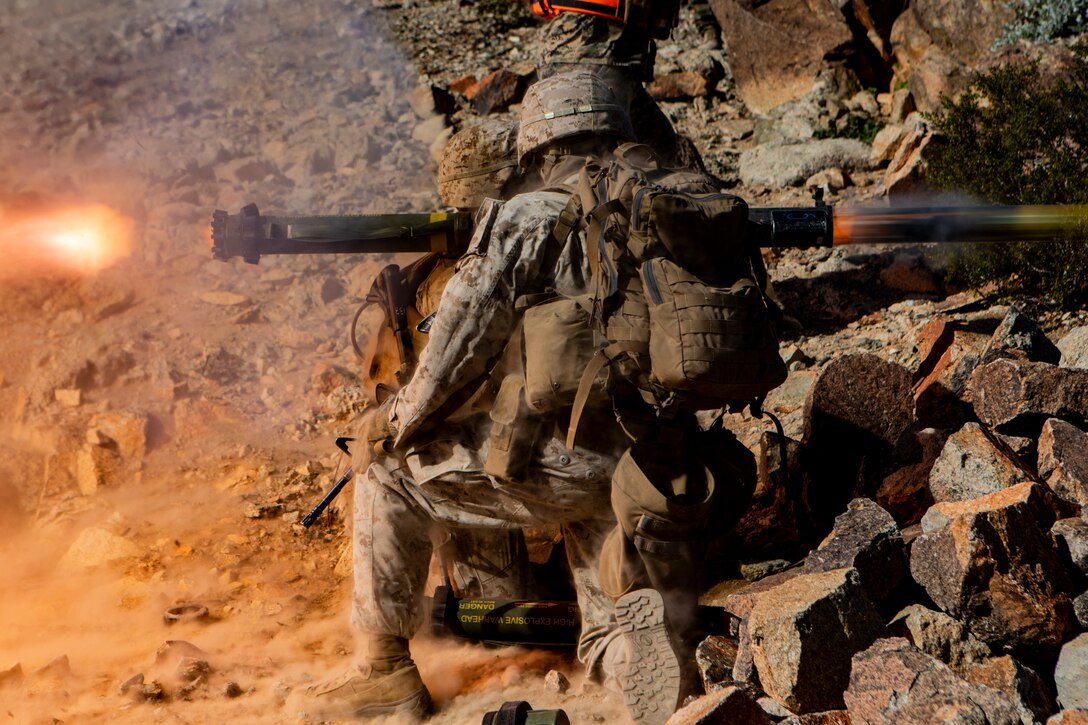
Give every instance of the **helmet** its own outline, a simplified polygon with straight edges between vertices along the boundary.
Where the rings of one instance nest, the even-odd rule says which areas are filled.
[[[596,74],[587,69],[554,75],[539,81],[528,88],[522,103],[517,145],[518,160],[521,166],[527,166],[530,155],[566,138],[583,134],[610,135],[633,141],[635,136],[626,108],[619,103],[609,86]]]
[[[499,118],[494,118],[477,125],[465,128],[452,136],[446,146],[439,167],[438,185],[441,196],[446,205],[464,209],[477,209],[485,198],[502,198],[503,189],[519,171],[516,152],[517,122]]]

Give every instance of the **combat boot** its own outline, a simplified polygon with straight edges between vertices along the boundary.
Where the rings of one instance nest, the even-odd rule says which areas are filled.
[[[663,725],[678,707],[682,688],[682,670],[680,661],[673,647],[666,625],[664,600],[655,589],[641,589],[629,593],[617,600],[615,607],[616,620],[627,644],[626,663],[617,678],[630,716],[639,725]]]
[[[417,669],[408,652],[406,639],[393,637],[373,637],[370,644],[368,662],[355,666],[337,678],[306,688],[303,715],[309,719],[328,720],[369,717],[394,713],[409,713],[421,718],[430,711],[432,704],[430,695]]]

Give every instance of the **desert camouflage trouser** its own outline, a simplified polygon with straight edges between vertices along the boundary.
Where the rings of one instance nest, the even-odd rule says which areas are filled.
[[[703,576],[707,543],[730,528],[745,506],[754,481],[754,460],[751,453],[729,432],[719,428],[701,432],[692,420],[675,428],[662,428],[652,442],[634,444],[619,460],[612,479],[611,504],[617,523],[602,546],[599,577],[603,590],[614,600],[633,590],[650,587],[659,590],[665,599],[667,619],[674,637],[692,647],[702,632],[698,620],[698,596],[705,583]]]
[[[413,637],[424,621],[423,595],[433,548],[431,535],[444,528],[503,530],[560,523],[583,621],[577,656],[591,676],[600,679],[602,659],[610,643],[619,637],[612,620],[612,600],[602,592],[598,579],[598,558],[603,539],[615,524],[610,504],[610,480],[616,462],[613,457],[581,449],[569,450],[557,437],[545,437],[538,444],[525,481],[501,481],[483,472],[491,422],[486,414],[477,414],[457,423],[449,423],[399,454],[377,457],[356,477],[353,544],[355,587],[352,621],[362,633]]]

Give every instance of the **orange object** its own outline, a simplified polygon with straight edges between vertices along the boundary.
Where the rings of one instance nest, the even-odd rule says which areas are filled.
[[[594,15],[622,23],[627,21],[627,0],[532,0],[530,7],[534,14],[547,19],[554,18],[562,12],[570,12]]]

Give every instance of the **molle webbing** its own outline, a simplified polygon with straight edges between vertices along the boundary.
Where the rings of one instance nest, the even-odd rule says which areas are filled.
[[[748,249],[742,236],[748,209],[743,200],[724,192],[714,178],[696,173],[635,167],[622,158],[603,167],[587,162],[576,186],[578,222],[560,217],[554,235],[563,238],[584,222],[587,254],[592,278],[592,323],[598,347],[577,384],[566,444],[573,447],[581,414],[603,369],[609,367],[610,379],[629,381],[648,405],[659,412],[678,406],[689,409],[708,409],[760,397],[784,380],[787,372],[778,351],[774,301],[763,290],[766,280],[758,250]],[[574,198],[563,212],[575,214]]]

